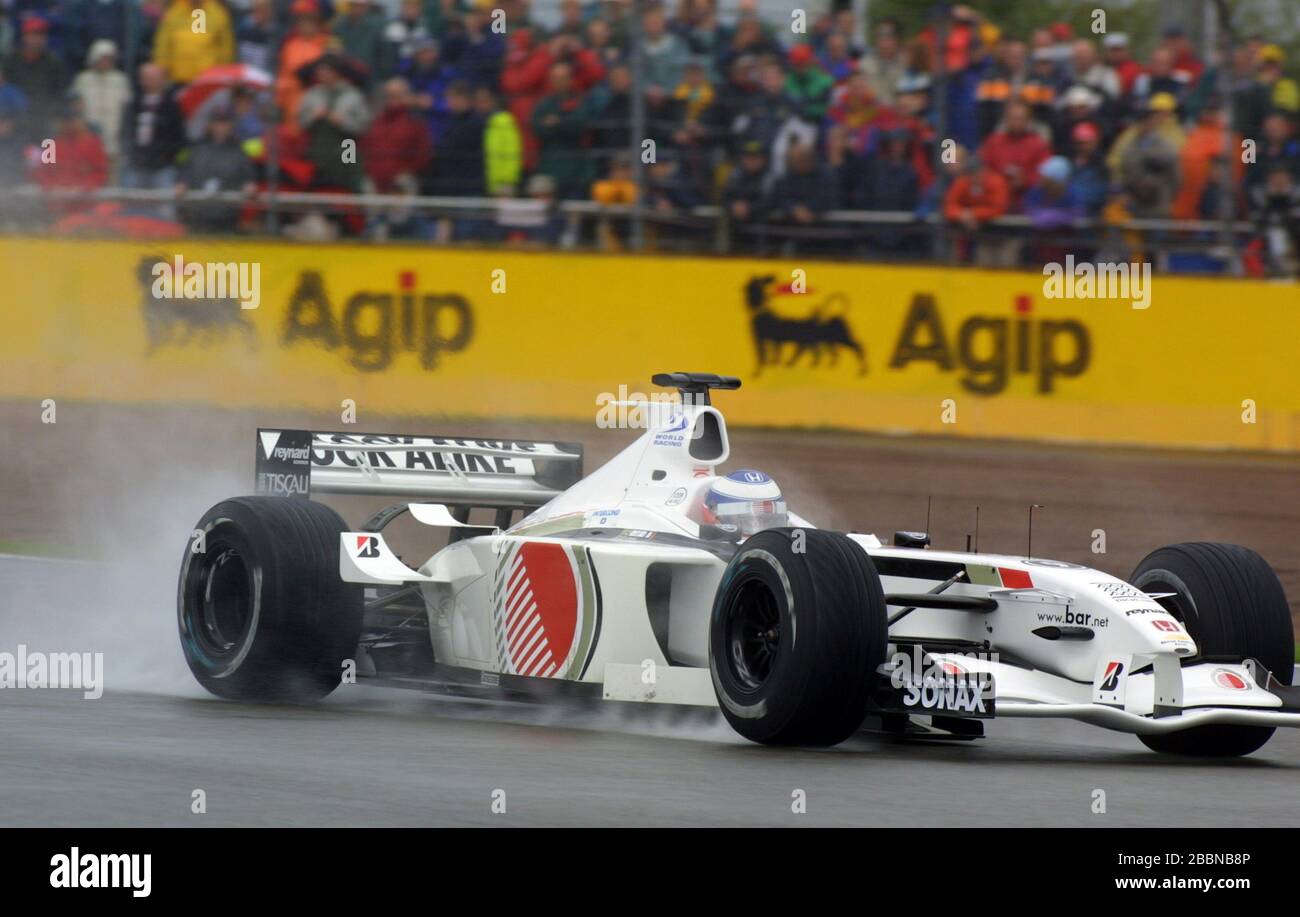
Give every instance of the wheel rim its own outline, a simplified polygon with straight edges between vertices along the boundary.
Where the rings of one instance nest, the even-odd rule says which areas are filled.
[[[781,641],[781,625],[780,610],[775,596],[764,582],[754,579],[741,584],[735,591],[727,609],[724,637],[728,670],[733,679],[748,692],[756,691],[764,685],[770,676],[776,661]]]
[[[206,654],[216,658],[224,658],[236,652],[246,638],[253,615],[252,579],[249,566],[238,550],[231,546],[213,545],[211,549],[211,562],[197,570],[197,594],[191,608],[191,626],[188,630],[200,644]]]

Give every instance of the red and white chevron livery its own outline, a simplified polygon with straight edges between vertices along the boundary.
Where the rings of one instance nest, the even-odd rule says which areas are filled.
[[[576,569],[565,547],[555,543],[527,542],[513,544],[503,559],[494,592],[497,656],[502,672],[529,676],[552,677],[559,673],[571,654],[581,615]]]

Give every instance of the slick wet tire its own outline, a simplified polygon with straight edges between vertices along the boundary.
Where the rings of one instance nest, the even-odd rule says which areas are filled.
[[[1253,657],[1269,670],[1279,682],[1290,685],[1294,663],[1294,637],[1288,603],[1276,574],[1260,555],[1245,547],[1215,543],[1181,543],[1158,549],[1140,562],[1129,582],[1148,593],[1174,593],[1158,602],[1182,623],[1196,643],[1201,656]],[[1159,752],[1193,756],[1231,757],[1249,754],[1264,745],[1275,731],[1272,727],[1209,725],[1172,733],[1138,737],[1150,748]]]
[[[202,532],[201,551],[194,550],[197,535],[187,547],[182,560],[178,589],[178,625],[185,659],[198,681],[215,695],[239,700],[298,703],[319,700],[340,683],[345,660],[354,659],[362,625],[363,587],[342,581],[339,574],[339,536],[347,527],[335,510],[314,501],[293,498],[241,497],[213,505],[194,528]]]
[[[866,551],[842,533],[788,528],[763,531],[746,540],[727,566],[715,596],[709,630],[711,676],[720,708],[731,726],[744,737],[763,744],[827,746],[841,742],[857,729],[866,715],[868,699],[886,652],[887,632],[886,606],[879,577]]]

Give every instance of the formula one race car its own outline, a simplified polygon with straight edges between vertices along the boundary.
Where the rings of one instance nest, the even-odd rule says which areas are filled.
[[[1128,582],[1080,565],[1037,558],[932,550],[926,533],[896,533],[890,547],[871,535],[824,531],[786,509],[774,482],[761,472],[716,473],[730,453],[726,425],[709,397],[713,390],[740,388],[738,378],[672,372],[653,379],[681,394],[642,406],[647,430],[611,461],[583,479],[580,444],[261,429],[257,434],[257,495],[222,501],[201,518],[181,564],[177,612],[184,657],[201,684],[222,697],[257,700],[311,701],[356,678],[453,692],[589,694],[609,700],[716,706],[739,734],[759,743],[832,745],[863,728],[939,738],[976,738],[988,717],[1065,717],[1135,734],[1154,751],[1200,755],[1244,755],[1264,745],[1276,726],[1300,726],[1300,688],[1290,687],[1295,647],[1290,612],[1277,576],[1257,553],[1231,544],[1187,543],[1160,548],[1140,563]],[[403,514],[446,533],[447,544],[415,568],[402,561],[385,540],[384,527]],[[383,494],[402,498],[354,530],[312,494]]]

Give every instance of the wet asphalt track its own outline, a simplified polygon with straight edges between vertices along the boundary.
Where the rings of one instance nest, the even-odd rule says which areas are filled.
[[[1071,723],[1002,720],[990,725],[988,739],[961,745],[902,744],[863,736],[832,750],[768,750],[739,741],[718,718],[637,707],[560,710],[544,706],[449,701],[416,693],[358,686],[343,689],[315,708],[247,706],[206,698],[187,677],[172,630],[166,586],[141,587],[142,569],[0,557],[0,650],[12,652],[21,640],[32,648],[105,652],[106,690],[102,699],[86,701],[75,691],[0,690],[0,825],[255,825],[503,825],[1237,826],[1300,825],[1300,731],[1279,732],[1265,748],[1246,759],[1209,764],[1156,757],[1131,737]],[[207,815],[190,814],[191,793],[198,787],[207,793]],[[798,788],[807,793],[807,814],[791,814],[791,793]],[[1092,793],[1106,791],[1107,814],[1092,814]],[[506,813],[492,814],[492,793],[505,790]],[[100,618],[86,612],[88,604],[104,608]]]

